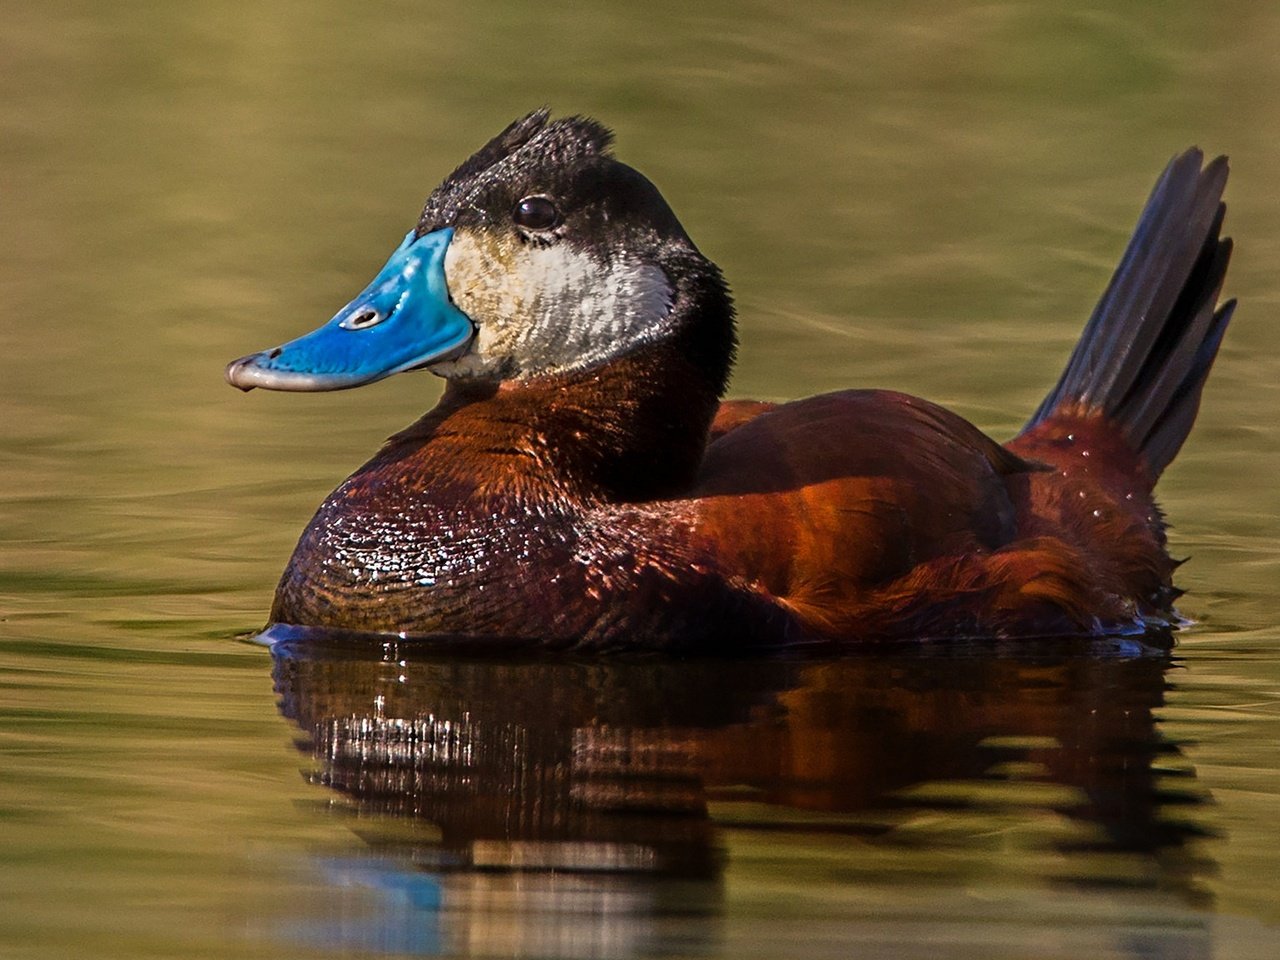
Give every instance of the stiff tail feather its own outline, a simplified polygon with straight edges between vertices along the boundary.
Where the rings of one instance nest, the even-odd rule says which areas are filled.
[[[1101,413],[1121,431],[1144,460],[1154,481],[1177,454],[1195,420],[1203,387],[1236,304],[1233,299],[1217,307],[1232,247],[1231,239],[1219,237],[1226,208],[1221,199],[1228,173],[1227,158],[1219,157],[1203,167],[1203,154],[1195,147],[1172,159],[1155,185],[1117,269],[1088,322],[1056,387],[1048,394],[1022,432],[1026,433],[1058,414],[1083,415]]]

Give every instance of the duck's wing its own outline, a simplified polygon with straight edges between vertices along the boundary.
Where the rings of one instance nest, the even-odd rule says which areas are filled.
[[[789,403],[758,414],[709,445],[694,494],[703,527],[728,565],[780,595],[794,593],[801,583],[833,582],[845,589],[864,589],[906,573],[919,563],[944,555],[1003,546],[1015,536],[1016,515],[1005,478],[1036,468],[998,445],[962,418],[919,398],[882,391],[847,391]]]
[[[1084,543],[1034,511],[1035,490],[1057,478],[1057,471],[1004,449],[959,416],[918,398],[880,391],[850,391],[786,404],[750,419],[709,446],[691,506],[704,550],[742,590],[763,596],[788,613],[804,633],[847,641],[934,636],[1059,635],[1115,630],[1142,618],[1126,583],[1112,582],[1114,570]]]

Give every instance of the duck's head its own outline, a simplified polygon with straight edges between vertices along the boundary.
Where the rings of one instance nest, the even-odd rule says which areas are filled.
[[[462,165],[431,193],[419,220],[369,286],[324,326],[284,345],[232,361],[226,379],[236,387],[302,391],[331,390],[360,386],[406,370],[426,369],[451,379],[518,380],[575,373],[657,344],[674,344],[701,373],[716,395],[723,389],[733,354],[732,308],[717,268],[699,253],[656,188],[645,177],[610,156],[611,133],[595,122],[575,117],[551,121],[542,110],[513,123]]]

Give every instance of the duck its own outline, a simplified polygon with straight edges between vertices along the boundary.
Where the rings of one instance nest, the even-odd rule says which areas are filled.
[[[613,133],[592,118],[551,116],[544,108],[512,122],[432,190],[415,225],[365,291],[310,334],[230,362],[225,379],[240,390],[322,391],[355,388],[402,372],[428,370],[446,382],[435,408],[395,435],[325,499],[303,532],[279,582],[268,620],[280,628],[502,643],[529,650],[646,651],[701,655],[894,641],[1130,635],[1177,625],[1175,571],[1153,486],[1187,438],[1236,301],[1219,302],[1233,242],[1221,236],[1228,162],[1191,148],[1169,161],[1059,380],[1015,437],[1001,444],[958,415],[924,399],[885,389],[851,389],[780,403],[724,398],[737,346],[732,298],[720,269],[697,248],[653,182],[613,156]]]

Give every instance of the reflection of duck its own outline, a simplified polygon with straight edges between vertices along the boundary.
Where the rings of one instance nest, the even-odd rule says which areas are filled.
[[[515,123],[454,172],[430,197],[420,220],[366,292],[311,336],[231,363],[227,376],[235,386],[303,390],[348,388],[409,369],[427,368],[449,379],[443,401],[331,494],[305,532],[279,586],[271,618],[278,622],[350,629],[503,637],[555,645],[689,647],[920,635],[1089,633],[1167,619],[1175,592],[1152,486],[1189,431],[1232,305],[1215,309],[1231,246],[1219,237],[1226,165],[1191,151],[1173,160],[1153,193],[1119,268],[1058,384],[1015,440],[1002,448],[959,417],[922,400],[884,391],[848,391],[775,406],[717,401],[728,379],[734,341],[732,308],[718,269],[699,253],[652,184],[608,155],[609,134],[593,122],[533,114]]]
[[[563,870],[714,879],[721,869],[721,827],[860,837],[862,846],[841,861],[844,872],[886,870],[886,857],[897,857],[899,871],[927,862],[936,880],[973,875],[1156,885],[1193,896],[1202,864],[1185,845],[1200,833],[1189,806],[1202,800],[1176,747],[1158,734],[1152,711],[1163,703],[1165,656],[1083,656],[1059,649],[1043,656],[1027,651],[1000,657],[893,655],[813,663],[677,661],[509,663],[426,659],[410,644],[392,644],[381,659],[365,645],[322,642],[311,636],[275,646],[276,678],[283,712],[303,730],[323,782],[352,799],[372,840],[378,838],[377,814],[432,829],[383,831],[418,863],[443,870]],[[988,859],[993,829],[1002,836],[1000,859]]]

